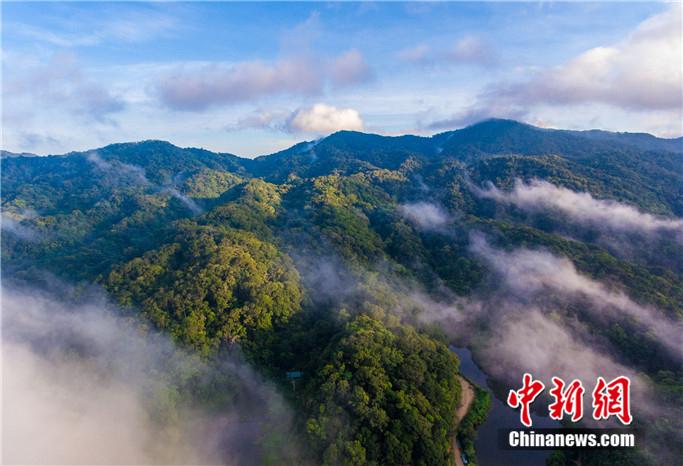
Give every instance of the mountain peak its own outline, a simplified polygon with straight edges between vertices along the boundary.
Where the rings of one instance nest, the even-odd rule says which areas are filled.
[[[488,118],[472,124],[466,127],[466,128],[486,126],[505,127],[524,127],[531,128],[540,129],[530,124],[516,120],[512,119],[498,118]]]
[[[511,119],[491,118],[473,124],[459,130],[457,131],[475,131],[479,132],[484,131],[532,131],[546,131],[546,129],[542,128],[526,123]]]
[[[167,141],[163,140],[151,139],[146,140],[128,142],[114,143],[103,147],[102,150],[114,149],[119,148],[143,148],[147,147],[170,148],[174,148],[179,149],[179,147]]]

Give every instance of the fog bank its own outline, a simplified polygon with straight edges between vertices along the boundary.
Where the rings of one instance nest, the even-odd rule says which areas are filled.
[[[474,193],[481,197],[495,200],[500,203],[511,204],[528,211],[544,209],[558,210],[570,217],[573,221],[594,226],[600,229],[608,229],[614,231],[635,231],[646,234],[658,232],[668,232],[675,235],[683,243],[683,219],[659,217],[639,210],[636,207],[608,199],[596,199],[590,193],[573,191],[542,180],[535,179],[527,183],[517,179],[512,190],[508,192],[502,191],[491,183],[486,189],[474,188]]]
[[[296,441],[291,436],[291,414],[278,394],[239,359],[229,358],[210,364],[178,349],[165,337],[141,331],[139,321],[122,317],[102,299],[91,299],[84,303],[62,302],[53,295],[30,289],[11,289],[2,285],[2,361],[3,385],[2,408],[2,464],[245,464],[262,462],[263,441],[287,438],[278,454],[296,454]]]

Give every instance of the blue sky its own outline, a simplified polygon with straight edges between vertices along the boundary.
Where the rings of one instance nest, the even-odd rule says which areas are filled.
[[[353,129],[388,134],[427,134],[457,128],[488,117],[510,117],[541,126],[578,129],[595,128],[624,131],[644,131],[666,136],[681,136],[681,3],[444,2],[440,3],[200,3],[2,3],[3,149],[47,154],[92,148],[115,142],[161,138],[182,146],[195,146],[247,156],[273,152],[304,139],[312,139],[339,129]]]

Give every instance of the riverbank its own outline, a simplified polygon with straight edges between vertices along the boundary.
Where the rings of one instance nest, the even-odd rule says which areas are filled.
[[[458,425],[460,424],[467,414],[475,397],[475,388],[469,381],[459,374],[458,378],[461,386],[461,394],[460,401],[456,409],[456,418]],[[453,435],[452,446],[456,466],[465,466],[462,457],[462,451],[458,442],[457,433]]]
[[[473,361],[471,352],[467,348],[451,347],[460,360],[460,370],[466,379],[471,381],[490,395],[490,409],[483,424],[476,426],[476,439],[474,445],[477,464],[481,466],[494,466],[502,464],[513,466],[545,466],[549,452],[544,450],[506,450],[499,447],[498,440],[498,430],[520,428],[519,412],[510,408],[493,394],[493,390],[489,385],[487,376]],[[559,422],[532,412],[534,427],[543,428],[561,428]],[[464,445],[460,445],[461,448],[466,449]],[[472,405],[470,409],[477,407]]]

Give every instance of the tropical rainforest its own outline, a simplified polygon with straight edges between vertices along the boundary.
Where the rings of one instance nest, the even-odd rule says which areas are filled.
[[[480,388],[468,418],[455,417],[461,396],[460,364],[450,345],[469,347],[503,400],[506,389],[517,388],[525,370],[546,378],[561,370],[567,378],[627,367],[634,382],[632,407],[639,438],[637,448],[626,450],[561,450],[547,457],[548,465],[679,464],[683,455],[683,365],[679,346],[683,301],[683,140],[665,140],[642,134],[548,130],[508,120],[488,120],[466,128],[425,137],[391,137],[345,131],[253,159],[155,141],[115,144],[89,151],[47,156],[2,154],[2,281],[44,286],[57,279],[79,289],[95,286],[144,332],[162,334],[207,365],[235,353],[278,390],[294,411],[295,436],[303,447],[292,457],[279,457],[274,433],[263,432],[264,464],[455,465],[453,440],[459,429],[471,464],[476,464],[476,428],[486,416],[491,401]],[[179,381],[177,396],[197,397],[216,408],[229,384],[188,376]],[[529,344],[527,360],[506,350]],[[542,346],[552,330],[557,332],[550,346]]]

